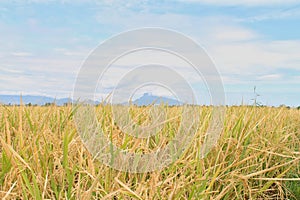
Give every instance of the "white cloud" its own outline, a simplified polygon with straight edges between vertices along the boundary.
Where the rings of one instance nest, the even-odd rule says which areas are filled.
[[[225,0],[227,1],[221,0],[184,0],[185,1],[183,2],[188,2],[199,3],[215,5],[224,6],[269,6],[288,5],[292,5],[297,4],[300,2],[297,0],[241,0]],[[180,0],[180,1],[184,1],[182,0]]]
[[[230,23],[226,24],[217,21],[217,22],[212,23],[212,26],[207,28],[206,37],[211,41],[209,42],[214,41],[214,43],[219,42],[234,42],[247,41],[256,39],[260,37],[261,36],[252,30],[239,26],[231,24]]]
[[[281,75],[279,74],[269,74],[267,75],[260,76],[256,79],[263,81],[272,81],[277,80],[281,78]]]
[[[35,18],[28,18],[27,20],[27,24],[32,27],[34,27],[38,25],[39,24],[39,20]]]
[[[295,76],[294,79],[295,82],[299,84],[300,84],[300,76]]]
[[[253,16],[241,18],[237,19],[238,22],[252,22],[268,20],[275,20],[288,19],[292,19],[299,18],[300,16],[300,8],[298,7],[299,6],[288,9],[283,9],[281,8],[277,9],[273,9],[267,12],[265,12],[262,14],[257,14]]]
[[[129,1],[111,0],[16,0],[10,1],[6,0],[2,0],[2,2],[9,2],[21,4],[42,3],[49,3],[53,2],[64,3],[92,3],[101,5],[105,6],[116,7],[121,8],[119,9],[126,8],[137,7],[147,9],[154,3],[148,0],[133,0]],[[292,5],[297,4],[300,2],[297,0],[225,0],[227,1],[221,0],[175,0],[168,2],[171,4],[177,1],[188,3],[186,2],[195,3],[206,4],[220,6],[271,6],[288,5]],[[157,1],[156,4],[158,3]]]
[[[7,66],[3,67],[5,66],[0,66],[0,71],[8,73],[16,74],[17,73],[23,73],[23,71],[21,70],[15,69],[10,66]]]
[[[88,55],[89,51],[85,49],[84,50],[82,49],[76,51],[67,49],[65,48],[54,48],[54,51],[60,54],[68,56],[75,56],[84,57]]]
[[[33,54],[29,52],[15,52],[11,53],[12,56],[23,57],[28,57],[33,56]]]
[[[221,43],[212,44],[208,46],[208,51],[215,61],[220,69],[223,73],[244,74],[244,75],[248,74],[267,73],[277,69],[300,69],[300,62],[299,58],[300,52],[300,41],[258,41],[260,40],[252,42],[226,43],[227,42]]]

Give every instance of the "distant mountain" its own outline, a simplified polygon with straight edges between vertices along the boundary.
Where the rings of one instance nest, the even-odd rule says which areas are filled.
[[[54,103],[57,105],[64,105],[65,103],[69,103],[73,101],[69,98],[65,98],[57,99],[51,97],[43,96],[24,95],[22,98],[23,104],[27,104],[31,103],[33,105],[44,105],[47,103]],[[20,103],[20,95],[0,95],[0,104],[4,104],[9,105],[9,104],[14,105],[19,105]]]
[[[148,93],[144,93],[143,96],[133,101],[132,103],[139,106],[155,104],[155,105],[163,103],[164,104],[168,104],[170,106],[178,105],[182,105],[182,103],[181,102],[171,98],[164,97],[160,97],[152,95]]]
[[[22,100],[23,104],[41,105],[45,105],[47,103],[54,103],[57,105],[61,106],[67,103],[72,103],[72,99],[68,98],[64,98],[56,99],[51,97],[43,96],[24,95],[23,97],[22,95]],[[175,105],[182,105],[182,103],[174,99],[165,97],[160,97],[152,95],[146,92],[143,96],[133,101],[132,103],[139,106],[154,104],[156,105],[162,103],[170,105],[170,106]],[[0,95],[0,104],[11,105],[19,105],[20,103],[20,95]],[[95,102],[91,100],[87,102],[91,103],[89,104],[98,104],[101,103],[97,101]],[[127,104],[129,103],[125,103],[123,104]]]

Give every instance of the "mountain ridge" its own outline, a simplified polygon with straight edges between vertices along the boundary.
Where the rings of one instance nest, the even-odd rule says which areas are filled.
[[[168,104],[170,106],[180,105],[183,104],[179,101],[172,98],[165,97],[152,95],[148,93],[144,93],[143,96],[133,101],[132,103],[139,106],[149,105],[154,104],[154,105],[161,104],[161,103]]]
[[[67,103],[71,103],[73,99],[69,98],[55,98],[47,96],[35,95],[0,95],[0,104],[11,105],[20,105],[21,97],[22,99],[22,103],[25,104],[40,105],[44,105],[48,103],[54,103],[57,105],[63,105]]]
[[[26,105],[26,104],[37,105],[42,106],[43,105],[55,103],[56,105],[61,106],[68,103],[72,103],[73,100],[70,98],[56,98],[47,96],[37,95],[0,95],[0,104],[11,105],[20,105],[21,98],[22,96],[22,103]],[[150,93],[144,93],[144,95],[136,100],[132,101],[133,104],[140,106],[148,105],[153,104],[160,104],[162,103],[170,105],[170,106],[175,105],[181,105],[182,103],[174,99],[166,97],[161,97],[149,94]],[[92,102],[96,104],[98,104],[101,102],[97,101],[91,101],[93,100],[89,101]],[[129,103],[123,103],[124,105]]]

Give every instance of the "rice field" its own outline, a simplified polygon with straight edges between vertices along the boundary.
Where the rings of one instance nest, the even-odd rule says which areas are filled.
[[[203,139],[211,114],[212,107],[201,107],[201,124],[192,142],[179,159],[169,166],[160,171],[145,173],[131,173],[118,171],[105,166],[91,155],[83,144],[77,132],[74,120],[74,115],[78,110],[70,105],[61,107],[53,105],[44,107],[36,106],[7,106],[1,105],[0,111],[0,199],[7,199],[172,199],[300,199],[300,110],[296,109],[246,106],[227,107],[223,131],[217,145],[203,160],[200,156],[200,150]],[[163,148],[167,141],[174,136],[177,122],[169,123],[158,135],[145,139],[136,139],[123,133],[118,128],[112,121],[108,106],[96,106],[97,114],[99,121],[103,126],[108,137],[110,136],[114,144],[133,152],[151,152],[158,148]],[[147,121],[147,116],[139,115],[143,108],[134,108],[131,115],[140,117],[139,122]],[[181,108],[173,107],[168,109],[168,113],[172,116]]]

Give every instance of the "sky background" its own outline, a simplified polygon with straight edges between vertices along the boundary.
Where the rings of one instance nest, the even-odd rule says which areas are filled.
[[[254,95],[253,91],[254,85],[259,96],[257,100],[266,105],[278,105],[283,104],[293,106],[300,106],[300,2],[296,0],[247,0],[243,1],[235,0],[222,1],[216,0],[154,1],[132,0],[132,1],[68,0],[61,1],[57,0],[14,0],[10,1],[0,0],[0,94],[18,94],[45,95],[59,98],[71,96],[78,71],[84,60],[95,47],[105,40],[123,31],[145,27],[158,27],[171,29],[182,33],[190,37],[203,46],[216,65],[221,75],[224,85],[228,104],[253,103],[252,99]]]

